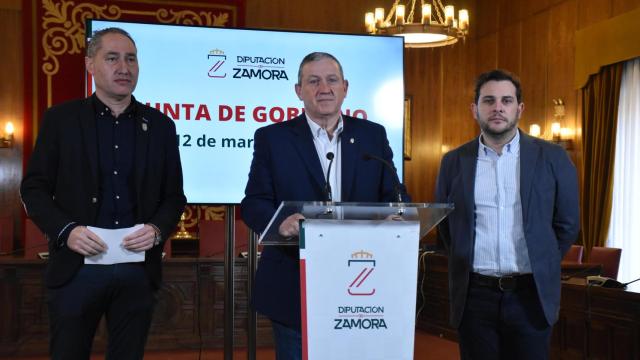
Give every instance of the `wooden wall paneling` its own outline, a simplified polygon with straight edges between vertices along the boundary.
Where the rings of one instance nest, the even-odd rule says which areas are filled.
[[[500,25],[502,25],[502,20],[501,14],[504,1],[497,2],[493,1],[489,2],[480,0],[475,9],[475,13],[470,13],[470,28],[469,33],[472,38],[479,38],[497,32]],[[508,17],[506,20],[510,20]],[[515,3],[520,3],[516,1]]]
[[[512,0],[486,1],[481,0],[478,4],[486,7],[490,4],[495,6],[493,9],[494,13],[489,17],[479,17],[478,21],[485,22],[496,22],[499,26],[492,32],[495,32],[511,24],[519,22],[523,19],[524,6],[525,1],[519,0],[514,1]]]
[[[518,22],[506,26],[499,31],[498,38],[498,62],[497,67],[499,68],[508,70],[516,74],[520,74],[521,70],[522,56],[521,57],[522,37],[522,22]]]
[[[497,33],[492,33],[476,39],[477,44],[475,49],[476,67],[477,74],[479,74],[494,69],[498,66],[497,56],[498,52],[498,40]]]
[[[547,55],[548,31],[548,12],[543,12],[523,20],[522,32],[522,58],[527,60],[523,61],[520,76],[523,93],[523,100],[525,104],[525,110],[522,117],[521,129],[528,130],[529,123],[543,123],[546,117],[545,108],[547,103],[551,101],[546,92],[547,82],[547,71],[548,59]]]
[[[426,201],[433,198],[433,189],[435,176],[433,166],[433,152],[441,147],[442,107],[442,93],[441,89],[442,83],[442,61],[440,53],[427,49],[406,49],[405,54],[405,79],[406,95],[412,96],[412,154],[410,161],[405,161],[405,182],[413,201]]]
[[[522,4],[522,18],[523,20],[532,16],[538,13],[547,10],[550,5],[550,0],[538,0],[534,1],[520,1]]]
[[[576,129],[578,120],[576,113],[578,92],[573,88],[574,78],[574,62],[575,58],[574,37],[577,26],[577,0],[567,0],[556,6],[551,8],[549,12],[549,24],[547,60],[549,64],[547,68],[547,79],[548,83],[547,90],[549,99],[547,99],[545,120],[548,122],[553,120],[554,108],[551,99],[563,98],[565,105],[565,116],[561,126]],[[550,128],[550,124],[545,124],[544,128]]]
[[[22,209],[18,189],[22,175],[23,147],[22,137],[23,121],[23,83],[22,79],[23,69],[23,63],[21,31],[22,26],[21,11],[12,0],[6,4],[9,8],[0,8],[0,42],[6,50],[0,58],[0,109],[0,134],[4,135],[4,127],[7,121],[11,121],[15,128],[13,148],[0,148],[0,217],[8,217],[12,219],[13,236],[5,248],[11,250],[19,246],[19,241],[22,237],[23,230],[21,220]]]
[[[612,0],[612,16],[617,16],[640,7],[640,0]]]
[[[607,19],[611,16],[612,4],[612,0],[580,0],[578,7],[578,30],[603,20]]]

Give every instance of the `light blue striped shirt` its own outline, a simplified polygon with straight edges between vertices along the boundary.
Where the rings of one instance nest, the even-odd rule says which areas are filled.
[[[515,137],[504,147],[501,155],[482,143],[482,135],[480,136],[474,192],[475,196],[475,237],[473,267],[473,271],[482,274],[496,276],[511,274],[531,273],[531,267],[523,229],[522,207],[520,195],[520,135],[517,131]]]

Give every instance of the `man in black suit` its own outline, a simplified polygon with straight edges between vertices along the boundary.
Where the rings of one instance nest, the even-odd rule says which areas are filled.
[[[182,187],[182,173],[174,123],[158,111],[136,101],[132,95],[138,79],[137,49],[131,35],[118,28],[109,28],[95,33],[87,47],[85,66],[95,81],[96,91],[91,97],[68,102],[48,109],[44,115],[40,132],[21,187],[21,196],[28,214],[48,238],[50,256],[46,274],[50,320],[50,354],[53,359],[88,359],[97,325],[102,316],[106,316],[109,340],[107,352],[107,359],[142,359],[155,301],[155,294],[161,282],[161,257],[164,243],[175,227],[186,202]],[[103,265],[84,264],[85,257],[100,254],[107,250],[107,244],[86,226],[108,229],[128,228],[143,223],[141,228],[123,238],[121,245],[132,252],[145,252],[144,261]]]
[[[258,234],[264,231],[269,221],[282,201],[324,201],[328,199],[328,188],[332,195],[332,201],[355,202],[397,202],[394,174],[377,161],[363,159],[364,154],[376,156],[392,163],[393,154],[389,146],[384,127],[370,121],[354,118],[341,114],[341,107],[348,90],[348,82],[344,78],[342,67],[335,57],[327,53],[316,52],[308,55],[301,61],[295,92],[304,105],[305,114],[288,121],[264,127],[257,130],[254,137],[254,152],[249,177],[241,207],[243,219]],[[301,359],[301,323],[299,250],[297,246],[266,246],[262,252],[257,272],[253,304],[256,310],[272,320],[278,359]],[[291,237],[299,235],[299,221],[305,217],[301,214],[292,214],[277,225],[281,236]],[[329,188],[326,181],[330,159],[325,155],[330,152],[334,154]],[[410,201],[403,187],[403,201]]]
[[[548,359],[552,325],[557,321],[560,302],[560,261],[578,236],[579,226],[578,187],[576,170],[564,149],[557,145],[530,136],[518,130],[517,124],[524,109],[519,80],[501,69],[481,74],[476,83],[475,101],[471,106],[472,113],[481,128],[480,136],[443,156],[437,183],[437,202],[454,203],[455,209],[439,227],[440,234],[449,251],[449,275],[451,314],[451,324],[457,328],[462,359]]]

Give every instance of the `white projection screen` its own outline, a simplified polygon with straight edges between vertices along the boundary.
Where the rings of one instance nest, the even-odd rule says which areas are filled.
[[[319,51],[331,53],[340,61],[349,84],[348,93],[342,108],[344,114],[366,119],[385,125],[399,176],[403,179],[403,117],[404,105],[403,54],[403,38],[397,37],[219,28],[88,20],[87,33],[109,27],[119,27],[130,33],[137,45],[140,70],[139,80],[133,96],[139,101],[159,109],[173,120],[176,125],[184,176],[184,188],[189,204],[239,204],[243,197],[253,152],[253,134],[257,128],[293,118],[302,112],[303,105],[294,92],[299,64],[303,57],[309,53]],[[90,93],[93,85],[89,79],[86,90]]]

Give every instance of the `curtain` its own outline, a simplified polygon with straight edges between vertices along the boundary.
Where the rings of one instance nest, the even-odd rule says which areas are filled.
[[[611,210],[614,160],[616,137],[616,127],[623,62],[603,67],[599,73],[591,76],[587,84],[582,90],[582,109],[583,155],[584,161],[582,199],[582,237],[587,259],[593,246],[604,246],[608,233]]]
[[[615,149],[615,160],[613,180],[613,191],[611,215],[611,220],[608,235],[607,246],[623,249],[618,277],[620,281],[630,281],[640,276],[640,244],[638,236],[640,235],[640,223],[637,216],[639,210],[635,208],[640,205],[640,192],[637,188],[640,183],[640,57],[625,63],[622,75],[617,122],[617,133]]]

